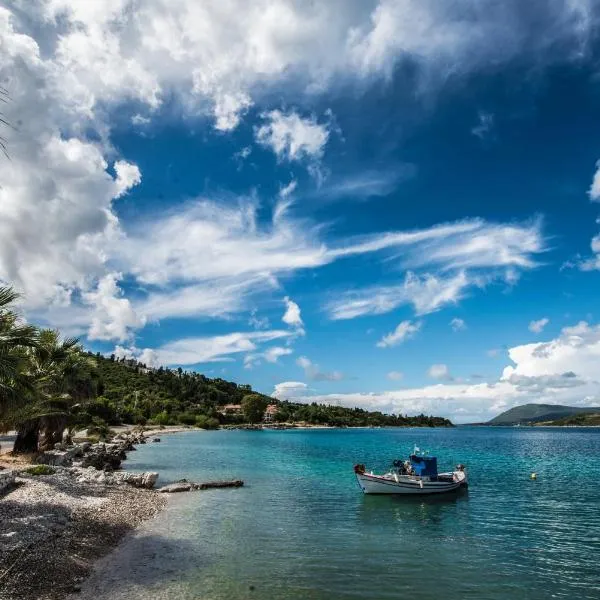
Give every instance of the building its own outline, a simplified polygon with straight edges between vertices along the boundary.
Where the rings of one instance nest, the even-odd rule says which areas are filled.
[[[276,404],[271,404],[267,406],[263,419],[264,422],[271,422],[274,420],[274,416],[278,413],[278,408]]]

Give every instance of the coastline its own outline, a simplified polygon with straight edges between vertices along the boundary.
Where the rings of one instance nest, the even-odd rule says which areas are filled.
[[[0,600],[63,600],[81,591],[81,583],[91,575],[95,562],[115,549],[123,538],[144,522],[153,518],[167,505],[167,495],[150,489],[145,489],[92,467],[52,465],[50,474],[31,474],[26,471],[32,466],[31,457],[10,457],[5,446],[0,461],[0,474],[12,471],[16,477],[14,485],[0,494]],[[163,435],[199,429],[184,427],[172,427],[163,429],[145,431],[143,437],[149,439]],[[116,432],[117,438],[129,444],[139,443],[141,438],[133,436],[133,427],[124,427]]]
[[[166,497],[154,491],[139,489],[124,485],[117,486],[78,481],[68,468],[55,467],[55,474],[34,476],[21,472],[17,475],[17,485],[0,498],[0,600],[63,600],[73,593],[79,592],[81,583],[89,576],[96,561],[113,550],[125,536],[143,522],[156,516],[167,505]]]

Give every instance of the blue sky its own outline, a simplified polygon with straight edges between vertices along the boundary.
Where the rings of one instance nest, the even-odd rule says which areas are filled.
[[[4,112],[18,130],[4,129],[12,159],[0,164],[0,279],[23,291],[26,318],[78,335],[90,349],[225,377],[279,397],[407,413],[430,412],[461,422],[484,420],[518,403],[540,402],[600,405],[600,384],[596,381],[600,344],[597,308],[600,262],[599,212],[600,102],[599,38],[600,6],[591,0],[531,2],[379,0],[302,6],[282,0],[207,2],[150,0],[141,6],[128,0],[98,1],[73,6],[61,0],[47,0],[34,6],[14,1],[0,9],[0,26],[6,50],[0,78],[12,99]]]

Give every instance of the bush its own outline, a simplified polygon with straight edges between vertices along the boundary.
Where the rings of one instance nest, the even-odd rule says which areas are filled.
[[[52,475],[56,473],[56,470],[51,467],[47,465],[38,465],[31,467],[27,468],[24,472],[30,475],[36,476],[43,475]]]
[[[220,425],[219,421],[217,419],[203,415],[198,415],[195,422],[196,426],[203,429],[209,429],[211,430],[218,429]]]
[[[110,437],[112,432],[105,421],[97,417],[93,417],[91,425],[88,426],[87,433],[89,437],[97,438],[102,441],[106,440]]]

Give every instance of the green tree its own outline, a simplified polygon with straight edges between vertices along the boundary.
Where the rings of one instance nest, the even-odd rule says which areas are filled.
[[[263,396],[259,394],[248,394],[243,397],[241,405],[244,414],[247,420],[251,423],[256,423],[261,421],[268,404],[268,400]]]
[[[33,388],[24,406],[15,411],[12,416],[17,432],[13,452],[33,452],[52,448],[56,443],[62,441],[64,432],[70,420],[73,407],[92,398],[95,393],[93,377],[94,373],[95,361],[81,351],[76,338],[62,339],[57,331],[49,329],[39,331],[36,346],[27,349],[26,354],[27,364],[26,371]]]
[[[19,296],[12,288],[0,285],[0,426],[3,426],[8,412],[23,402],[26,397],[32,390],[32,382],[27,373],[27,351],[37,345],[38,339],[38,332],[36,328],[23,322],[16,311],[14,305]]]

